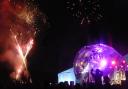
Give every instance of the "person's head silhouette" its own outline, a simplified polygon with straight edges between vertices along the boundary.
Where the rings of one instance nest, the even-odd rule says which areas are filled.
[[[100,72],[100,70],[98,69],[96,69],[96,74],[99,74]]]

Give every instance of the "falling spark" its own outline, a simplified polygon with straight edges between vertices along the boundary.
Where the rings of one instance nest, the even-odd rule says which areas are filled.
[[[16,76],[16,80],[18,80],[22,71],[23,71],[22,68],[22,66],[18,69],[17,69],[16,73],[17,71]]]

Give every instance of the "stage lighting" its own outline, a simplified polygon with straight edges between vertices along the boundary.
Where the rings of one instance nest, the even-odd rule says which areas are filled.
[[[119,68],[119,70],[124,69],[119,66],[121,65],[123,61],[122,57],[123,58],[116,50],[109,46],[102,44],[93,44],[95,45],[90,45],[82,47],[76,54],[74,61],[74,72],[76,77],[76,81],[82,84],[83,83],[90,82],[94,82],[92,77],[90,75],[91,70],[93,69],[94,73],[95,73],[97,69],[98,69],[103,72],[103,76],[107,76],[110,75],[110,77],[109,77],[111,82],[112,82],[111,84],[115,82],[116,81],[117,81],[115,74],[116,73],[117,73]],[[122,79],[121,75],[118,76]],[[76,66],[76,64],[78,65],[80,66]]]
[[[113,64],[111,65],[115,65],[116,63],[114,59],[111,63]]]
[[[122,68],[123,68],[122,64],[121,67]]]
[[[105,60],[101,60],[100,65],[101,67],[105,67],[107,65],[107,61]]]
[[[100,47],[96,47],[95,49],[98,53],[102,53],[103,51],[104,50]]]
[[[128,64],[127,67],[128,69]]]
[[[122,61],[124,65],[126,62],[125,60]]]

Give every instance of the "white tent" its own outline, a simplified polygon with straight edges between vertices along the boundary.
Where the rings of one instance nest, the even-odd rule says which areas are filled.
[[[74,73],[74,69],[72,68],[69,69],[62,72],[58,73],[58,83],[67,81],[70,85],[70,82],[73,81],[75,85],[76,81],[75,74]]]

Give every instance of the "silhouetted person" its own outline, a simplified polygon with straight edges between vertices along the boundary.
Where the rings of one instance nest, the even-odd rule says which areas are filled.
[[[126,71],[125,72],[126,80],[124,85],[125,85],[126,88],[128,88],[128,70]]]
[[[110,85],[110,78],[108,76],[104,76],[104,82],[106,85]]]
[[[110,80],[111,79],[107,76],[104,76],[104,81],[105,85],[104,83],[104,89],[111,89]]]
[[[101,73],[103,72],[98,69],[97,68],[94,75],[93,70],[92,68],[91,73],[95,81],[96,86],[97,85],[101,85],[102,83],[102,82],[101,78],[103,74]]]

